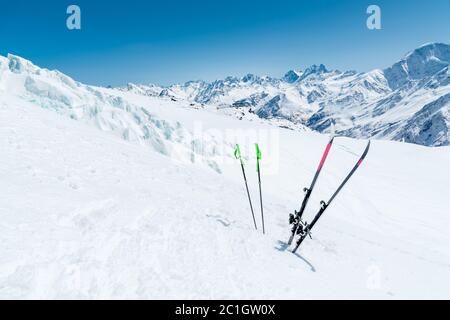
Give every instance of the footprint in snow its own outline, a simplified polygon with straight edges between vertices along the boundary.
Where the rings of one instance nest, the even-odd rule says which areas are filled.
[[[217,219],[215,220],[217,221],[223,225],[223,226],[228,227],[231,225],[231,222],[228,221],[228,219],[224,218],[219,215],[211,215],[207,214],[206,216],[209,218]]]

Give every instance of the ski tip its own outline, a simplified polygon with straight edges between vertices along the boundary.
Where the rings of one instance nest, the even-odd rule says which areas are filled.
[[[369,140],[367,145],[366,148],[366,155],[371,145],[371,140]]]
[[[357,164],[359,166],[360,166],[368,153],[370,148],[371,142],[371,140],[369,140],[367,145],[362,155]]]

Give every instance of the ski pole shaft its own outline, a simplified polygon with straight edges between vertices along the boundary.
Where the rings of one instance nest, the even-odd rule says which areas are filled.
[[[260,172],[258,169],[258,177],[259,185],[260,203],[261,212],[262,224],[263,234],[265,234],[265,227],[264,218],[263,207],[262,194],[261,181],[260,176]]]
[[[257,230],[257,226],[256,221],[252,204],[250,195],[247,181],[245,172],[244,165],[241,159],[241,166],[243,175],[246,188],[246,190],[248,198],[251,211],[254,224],[256,230]]]
[[[264,214],[263,211],[262,191],[261,183],[260,168],[260,161],[262,158],[261,150],[260,149],[258,144],[257,143],[255,144],[256,152],[257,168],[258,178],[259,188],[260,204],[261,214],[262,224],[263,234],[265,234]]]

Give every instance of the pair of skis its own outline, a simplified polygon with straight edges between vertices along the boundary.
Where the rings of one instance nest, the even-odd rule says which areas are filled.
[[[244,167],[244,163],[242,159],[239,144],[237,144],[235,148],[234,155],[240,162],[244,179],[247,194],[251,211],[255,229],[257,230],[257,226],[255,216],[251,199],[248,186],[247,180]],[[261,184],[260,169],[261,152],[259,147],[258,144],[255,144],[256,151],[257,167],[258,178],[259,188],[260,204],[261,212],[262,226],[263,234],[265,234],[264,215],[263,211],[262,192]]]
[[[288,245],[292,244],[295,235],[300,235],[292,252],[295,253],[307,236],[311,237],[311,230],[335,198],[362,163],[368,153],[370,146],[370,140],[368,143],[362,155],[355,165],[328,201],[329,202],[321,201],[319,210],[310,224],[302,220],[302,217],[314,187],[327,158],[334,141],[334,137],[332,137],[328,143],[324,152],[311,184],[309,188],[304,188],[305,195],[300,210],[289,216],[289,221],[292,226],[291,234],[288,241]]]

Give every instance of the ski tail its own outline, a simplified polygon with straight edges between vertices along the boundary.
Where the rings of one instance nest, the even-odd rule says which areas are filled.
[[[355,165],[331,197],[328,202],[321,201],[321,207],[311,223],[306,225],[306,232],[303,233],[297,242],[296,246],[292,252],[295,253],[303,241],[317,222],[321,216],[346,184],[363,162],[367,155],[370,149],[371,141],[369,141],[362,155]]]
[[[288,242],[289,247],[292,243],[294,239],[295,234],[297,230],[296,229],[298,228],[295,228],[295,232],[293,229],[290,236],[290,237],[288,241]]]
[[[310,186],[311,187],[303,189],[305,193],[300,210],[295,212],[295,217],[293,217],[294,223],[293,221],[293,226],[290,237],[288,241],[288,245],[291,245],[293,240],[302,216],[305,210],[310,197],[319,176],[328,156],[334,141],[334,136],[332,136],[329,141],[325,149],[314,176]]]

